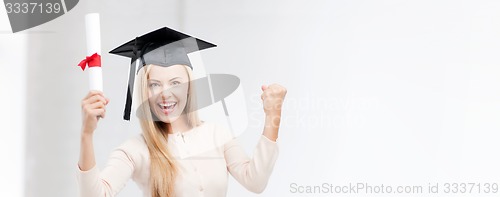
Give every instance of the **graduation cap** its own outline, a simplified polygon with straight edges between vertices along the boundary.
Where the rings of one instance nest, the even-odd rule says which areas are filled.
[[[167,27],[164,27],[136,38],[112,50],[109,53],[131,58],[131,62],[130,69],[128,87],[126,103],[124,113],[124,120],[130,120],[130,116],[135,76],[140,69],[146,65],[153,64],[159,66],[167,67],[180,64],[188,66],[192,69],[193,68],[187,54],[216,46],[216,45],[182,33]]]

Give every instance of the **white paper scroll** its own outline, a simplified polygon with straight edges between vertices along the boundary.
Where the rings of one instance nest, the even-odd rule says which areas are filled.
[[[91,13],[85,15],[86,34],[87,56],[91,56],[95,53],[101,55],[101,50],[100,27],[100,19],[98,13]],[[101,67],[89,67],[89,90],[96,90],[103,91],[102,72]]]

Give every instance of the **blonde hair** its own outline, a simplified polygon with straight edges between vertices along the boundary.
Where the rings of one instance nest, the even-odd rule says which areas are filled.
[[[144,138],[148,148],[150,156],[150,178],[149,178],[151,193],[151,197],[170,197],[174,196],[174,186],[178,170],[174,159],[167,148],[168,134],[170,128],[169,123],[165,123],[158,120],[152,112],[148,101],[149,97],[148,88],[148,81],[151,65],[147,65],[138,73],[139,85],[138,90],[141,104],[137,112],[141,118],[139,118]],[[189,80],[187,103],[183,113],[185,113],[187,118],[187,122],[189,126],[194,127],[199,126],[201,122],[196,111],[196,101],[194,92],[192,73],[190,68],[186,66],[185,67]]]

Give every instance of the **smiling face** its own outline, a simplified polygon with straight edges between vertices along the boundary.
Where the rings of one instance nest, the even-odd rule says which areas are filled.
[[[151,110],[161,122],[172,123],[185,114],[183,112],[186,106],[189,87],[189,77],[186,70],[186,67],[182,65],[175,65],[167,67],[152,65],[148,76],[147,83],[149,99],[148,99]]]

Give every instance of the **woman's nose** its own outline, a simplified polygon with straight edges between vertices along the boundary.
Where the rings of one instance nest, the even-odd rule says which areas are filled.
[[[171,88],[165,88],[161,93],[162,99],[166,99],[172,96],[172,93]]]

